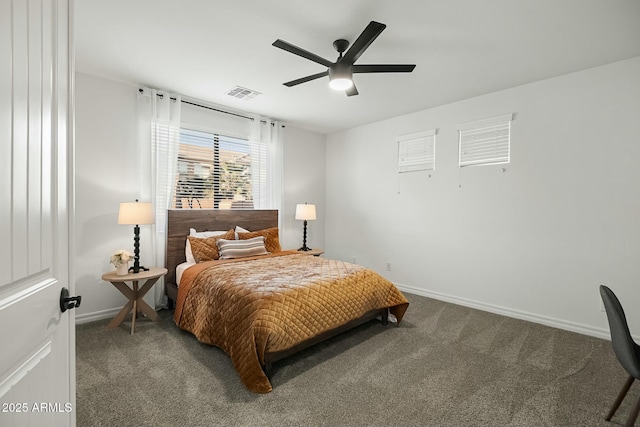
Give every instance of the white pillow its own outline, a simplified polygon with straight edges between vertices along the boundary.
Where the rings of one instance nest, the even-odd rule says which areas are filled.
[[[190,228],[190,236],[198,238],[206,238],[221,235],[226,233],[228,231],[209,231],[197,232],[194,228]],[[195,259],[192,253],[191,245],[190,244],[189,239],[187,239],[186,242],[185,252],[186,262],[191,263],[196,263]]]
[[[239,226],[236,226],[235,229],[235,240],[239,240],[238,232],[239,233],[245,233],[250,232],[250,231],[243,228]]]

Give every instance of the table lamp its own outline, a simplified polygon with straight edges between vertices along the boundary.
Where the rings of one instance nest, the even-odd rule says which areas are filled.
[[[316,220],[316,206],[312,204],[304,204],[297,204],[296,208],[295,219],[304,221],[303,246],[297,250],[302,251],[308,251],[312,249],[306,246],[307,228],[307,220]]]
[[[139,248],[140,232],[140,224],[155,224],[155,215],[152,203],[140,203],[136,198],[136,202],[131,203],[129,202],[120,203],[118,220],[118,224],[135,225],[134,230],[134,265],[129,270],[130,272],[137,273],[141,270],[146,271],[150,270],[140,265],[140,252]]]

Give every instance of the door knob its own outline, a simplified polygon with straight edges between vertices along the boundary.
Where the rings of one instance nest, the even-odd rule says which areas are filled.
[[[71,297],[69,295],[69,290],[65,287],[61,288],[60,301],[60,308],[63,313],[69,309],[72,309],[80,306],[81,302],[81,296]]]

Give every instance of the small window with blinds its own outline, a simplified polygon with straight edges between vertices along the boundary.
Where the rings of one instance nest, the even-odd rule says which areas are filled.
[[[468,123],[459,126],[459,167],[478,165],[485,165],[509,163],[510,159],[510,125],[513,115],[508,114],[500,116]]]
[[[405,135],[397,137],[398,149],[398,172],[400,173],[435,169],[435,141],[436,129],[427,131]]]
[[[173,209],[196,209],[200,208],[217,209],[253,209],[255,196],[264,185],[266,165],[266,145],[247,140],[195,130],[182,128],[180,132],[180,141],[178,155],[178,161],[173,198]]]

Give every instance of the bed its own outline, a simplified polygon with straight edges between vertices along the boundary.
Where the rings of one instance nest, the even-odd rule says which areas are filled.
[[[340,261],[316,257],[295,251],[274,250],[273,229],[277,237],[278,212],[274,210],[169,210],[168,217],[166,266],[168,270],[166,285],[167,296],[175,306],[174,320],[179,327],[194,334],[199,341],[219,347],[227,353],[246,388],[255,393],[269,393],[272,389],[270,378],[272,363],[378,317],[386,325],[389,313],[400,323],[409,303],[396,287],[377,273],[360,266]],[[239,239],[256,240],[255,234],[261,235],[266,247],[271,249],[270,254],[200,262],[180,272],[180,285],[176,286],[176,268],[186,261],[185,248],[190,230],[232,230],[238,227],[255,232],[236,235]],[[201,248],[201,240],[193,241],[194,253]],[[265,235],[261,230],[273,230]]]

